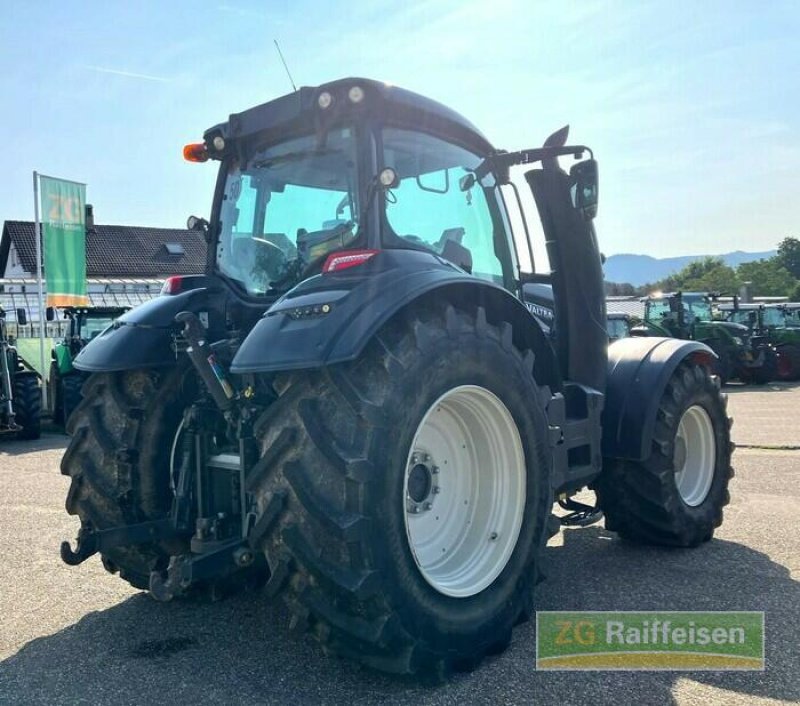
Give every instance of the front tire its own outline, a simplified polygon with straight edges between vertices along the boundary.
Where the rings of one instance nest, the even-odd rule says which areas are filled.
[[[669,382],[660,402],[650,458],[642,462],[608,459],[595,486],[599,503],[606,515],[606,528],[627,539],[648,544],[687,547],[696,546],[711,539],[715,529],[722,524],[724,506],[729,502],[728,484],[733,475],[731,464],[730,422],[726,415],[724,399],[715,383],[703,367],[686,361],[679,365]]]
[[[533,354],[515,348],[509,323],[489,324],[482,309],[470,314],[451,308],[421,312],[385,326],[357,361],[317,372],[288,375],[276,382],[280,397],[256,424],[263,455],[247,481],[265,515],[278,501],[284,507],[263,545],[272,573],[268,591],[284,588],[296,622],[306,625],[327,649],[388,672],[437,674],[475,666],[484,656],[507,647],[513,625],[529,616],[551,503],[548,431],[541,394],[532,377]]]

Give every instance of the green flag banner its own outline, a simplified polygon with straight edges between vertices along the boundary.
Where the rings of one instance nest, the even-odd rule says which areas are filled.
[[[40,176],[45,276],[47,287],[47,306],[80,306],[89,304],[86,279],[85,208],[85,185],[69,181]]]

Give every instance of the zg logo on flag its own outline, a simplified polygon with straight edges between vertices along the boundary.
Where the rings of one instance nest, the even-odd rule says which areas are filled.
[[[47,284],[47,306],[79,306],[88,305],[86,278],[85,207],[85,185],[69,181],[40,176],[41,202],[43,216],[42,229],[43,236],[45,277]]]

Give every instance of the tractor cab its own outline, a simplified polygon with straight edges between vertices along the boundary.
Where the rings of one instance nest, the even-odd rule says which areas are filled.
[[[800,329],[800,303],[786,302],[788,303],[769,304],[765,304],[763,310],[763,327],[770,330],[781,329]]]
[[[694,292],[680,292],[660,293],[643,298],[644,306],[644,318],[642,324],[634,329],[633,335],[660,335],[684,339],[696,339],[698,326],[703,329],[703,325],[714,321],[713,308],[716,298],[714,294]]]
[[[608,312],[606,326],[610,342],[631,336],[632,322],[632,317],[628,314],[621,312]]]
[[[719,311],[725,320],[746,326],[752,335],[761,335],[770,324],[774,326],[778,319],[782,318],[778,309],[772,309],[768,315],[764,303],[739,303],[735,296],[733,302],[720,304]]]

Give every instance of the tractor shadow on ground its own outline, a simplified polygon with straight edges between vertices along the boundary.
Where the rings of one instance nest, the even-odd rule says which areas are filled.
[[[796,609],[800,604],[800,584],[792,580],[788,570],[761,553],[731,542],[716,540],[695,550],[662,550],[626,544],[600,528],[564,531],[562,547],[547,548],[548,580],[538,589],[539,610],[766,610],[767,666],[765,673],[643,672],[535,672],[535,628],[531,622],[516,629],[511,648],[501,656],[489,658],[473,673],[456,675],[445,685],[429,686],[376,673],[346,661],[327,657],[312,639],[289,630],[289,615],[280,603],[269,604],[259,593],[245,593],[214,604],[180,601],[161,604],[139,593],[106,610],[87,614],[77,623],[50,636],[34,639],[0,665],[0,701],[35,703],[163,703],[171,701],[205,703],[330,702],[433,703],[553,703],[557,702],[675,704],[678,682],[687,680],[737,694],[797,702],[800,698],[800,683],[797,679]]]
[[[16,438],[14,434],[0,435],[0,463],[2,461],[3,456],[15,456],[43,451],[59,449],[66,449],[70,438],[62,432],[57,432],[43,431],[42,435],[39,439],[33,440],[20,440]]]

